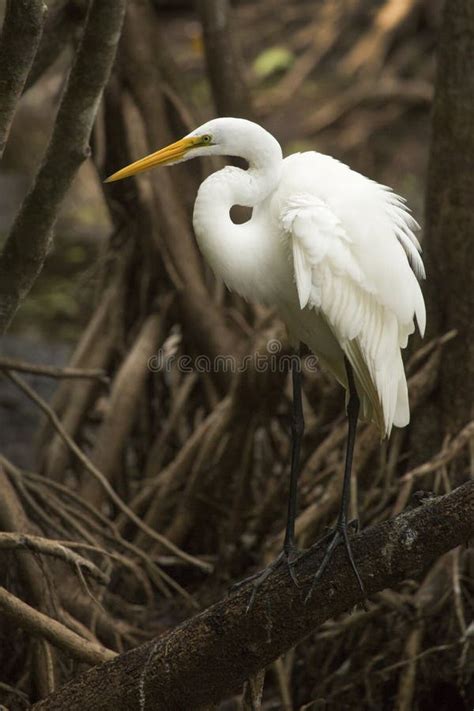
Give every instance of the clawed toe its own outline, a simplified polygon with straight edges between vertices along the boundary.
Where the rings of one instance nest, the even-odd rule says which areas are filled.
[[[233,585],[231,591],[237,590],[248,583],[252,583],[252,589],[246,611],[249,612],[253,605],[257,591],[276,569],[282,565],[286,565],[289,574],[295,586],[299,588],[299,583],[296,576],[295,569],[296,563],[304,552],[295,547],[288,550],[282,551],[278,557],[273,561],[263,570],[256,573]]]
[[[338,523],[336,527],[315,544],[312,548],[318,547],[327,542],[326,550],[322,561],[317,571],[314,576],[309,590],[305,598],[305,605],[311,598],[314,588],[320,580],[330,561],[337,546],[342,542],[344,543],[347,555],[357,581],[365,604],[366,593],[364,586],[353,557],[347,528],[351,527],[358,531],[358,520],[352,520],[348,524]]]
[[[305,551],[297,548],[295,545],[288,550],[284,551],[280,554],[281,562],[285,562],[290,576],[293,582],[298,589],[300,586],[298,580],[296,576],[295,569],[296,564],[300,558],[304,555]]]

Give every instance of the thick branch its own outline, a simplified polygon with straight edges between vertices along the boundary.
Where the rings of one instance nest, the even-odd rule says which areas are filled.
[[[68,46],[76,47],[87,10],[87,0],[62,0],[49,11],[38,50],[24,89],[26,91],[34,85],[57,59]]]
[[[302,640],[316,627],[329,618],[351,609],[360,599],[360,593],[343,549],[337,551],[320,585],[316,587],[309,603],[305,605],[304,598],[311,580],[321,561],[321,549],[313,549],[296,563],[296,572],[301,588],[296,588],[284,568],[275,572],[258,592],[253,608],[246,614],[249,595],[248,586],[159,638],[118,657],[111,662],[92,669],[34,707],[50,711],[67,708],[71,711],[87,708],[124,710],[145,709],[163,710],[200,709],[223,698],[241,687],[244,681]],[[469,539],[474,533],[474,482],[468,482],[448,495],[427,501],[417,508],[366,530],[353,539],[352,548],[367,590],[371,594],[398,583],[409,577],[420,575],[437,557]]]
[[[428,414],[429,422],[421,433],[417,432],[416,438],[427,448],[443,434],[458,432],[473,416],[474,372],[474,293],[473,285],[474,253],[472,246],[472,236],[474,232],[474,212],[472,208],[472,197],[474,189],[474,134],[472,129],[474,108],[474,74],[471,70],[474,54],[474,6],[470,0],[454,0],[444,4],[443,20],[438,43],[438,67],[432,118],[431,142],[426,199],[425,254],[428,277],[426,288],[429,330],[437,335],[448,329],[456,329],[459,335],[447,345],[442,357],[439,389]]]
[[[145,321],[132,348],[118,370],[110,395],[110,406],[98,432],[91,460],[107,479],[113,483],[120,469],[121,457],[133,425],[149,370],[148,365],[150,357],[155,353],[158,347],[160,330],[160,317],[156,314],[152,314]],[[82,495],[90,503],[100,508],[99,504],[103,501],[106,492],[96,479],[86,479],[82,486]]]
[[[5,331],[22,300],[31,288],[45,261],[52,239],[51,233],[61,204],[80,165],[89,153],[89,140],[98,105],[114,59],[121,28],[126,0],[97,0],[90,5],[83,37],[62,98],[50,143],[33,187],[27,196],[14,223],[0,260],[0,333]]]
[[[42,33],[46,6],[43,0],[8,0],[0,43],[0,157],[2,156],[16,108],[37,50]]]

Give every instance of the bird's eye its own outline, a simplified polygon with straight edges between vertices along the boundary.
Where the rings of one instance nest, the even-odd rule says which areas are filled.
[[[206,134],[207,135],[203,135],[202,138],[203,143],[208,144],[210,144],[212,139],[210,135]]]

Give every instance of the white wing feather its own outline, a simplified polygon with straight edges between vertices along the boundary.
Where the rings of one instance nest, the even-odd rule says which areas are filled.
[[[316,308],[323,314],[354,370],[365,416],[374,420],[383,434],[389,434],[393,424],[403,426],[409,422],[409,410],[407,388],[400,348],[405,347],[409,335],[413,332],[415,315],[422,334],[425,326],[425,310],[422,294],[409,262],[418,277],[424,276],[423,264],[418,252],[419,244],[411,230],[417,226],[399,198],[385,188],[332,161],[355,177],[356,189],[364,181],[362,198],[367,199],[367,192],[371,191],[371,214],[363,213],[363,203],[358,206],[363,216],[356,219],[347,209],[347,193],[345,203],[346,213],[329,205],[326,200],[309,193],[296,194],[285,200],[280,214],[281,224],[291,240],[296,285],[301,309]],[[357,194],[351,193],[357,210]]]

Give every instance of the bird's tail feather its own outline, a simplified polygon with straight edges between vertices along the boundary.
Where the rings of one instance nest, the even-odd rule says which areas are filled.
[[[353,368],[357,387],[362,406],[362,419],[374,422],[378,429],[382,438],[389,436],[393,425],[403,427],[408,424],[410,417],[407,385],[400,350],[396,345],[392,357],[386,362],[381,370],[368,369],[367,356],[363,351],[359,339],[355,339],[344,344],[344,350]]]

